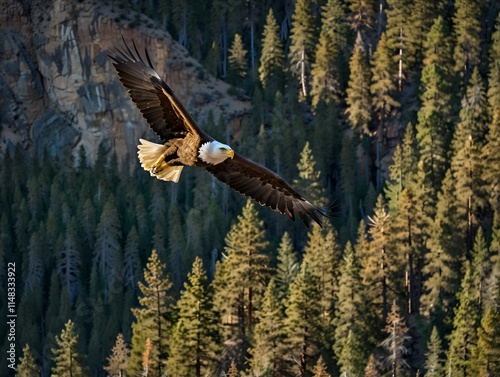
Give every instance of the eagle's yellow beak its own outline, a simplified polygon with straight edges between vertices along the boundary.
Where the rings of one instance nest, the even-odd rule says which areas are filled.
[[[234,150],[230,149],[232,150],[227,151],[227,155],[232,159],[234,158]]]

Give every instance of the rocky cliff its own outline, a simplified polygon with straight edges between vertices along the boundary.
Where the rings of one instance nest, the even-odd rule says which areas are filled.
[[[121,40],[121,34],[127,41],[133,38],[140,50],[147,46],[154,65],[198,121],[203,122],[211,110],[217,119],[221,114],[230,122],[237,123],[249,109],[250,104],[227,95],[228,85],[208,75],[197,61],[189,57],[187,51],[166,33],[156,28],[152,21],[129,10],[121,9],[114,3],[107,4],[95,1],[59,0],[52,1],[36,0],[0,0],[0,155],[17,144],[25,148],[40,151],[46,148],[53,155],[69,144],[76,151],[82,145],[91,159],[95,158],[98,145],[103,142],[107,148],[114,148],[119,158],[136,154],[137,138],[150,135],[146,123],[121,86],[110,60],[106,54],[108,48]],[[135,19],[133,27],[126,19]]]

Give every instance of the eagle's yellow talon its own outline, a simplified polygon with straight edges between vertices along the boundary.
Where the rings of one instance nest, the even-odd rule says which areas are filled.
[[[152,165],[151,170],[152,173],[156,174],[161,172],[168,166],[164,161],[165,158],[163,154],[162,154],[154,164]]]

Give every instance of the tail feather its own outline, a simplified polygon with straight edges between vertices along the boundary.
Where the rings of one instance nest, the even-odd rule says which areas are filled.
[[[140,139],[140,144],[138,146],[138,154],[141,165],[145,170],[150,172],[151,176],[154,176],[158,179],[168,181],[172,181],[176,183],[179,181],[183,166],[169,166],[164,160],[161,165],[156,167],[156,172],[152,171],[153,167],[157,162],[161,156],[166,151],[166,147],[162,144],[153,143],[143,139]]]

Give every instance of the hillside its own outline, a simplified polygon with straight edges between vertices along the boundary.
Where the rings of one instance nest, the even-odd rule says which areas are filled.
[[[135,156],[137,139],[146,135],[145,122],[125,93],[106,54],[107,49],[121,40],[122,36],[129,41],[133,39],[141,51],[145,46],[150,50],[155,67],[168,81],[178,96],[201,123],[206,121],[210,111],[217,120],[221,114],[228,122],[239,124],[242,116],[249,111],[249,102],[239,100],[228,94],[229,85],[213,77],[166,32],[162,32],[155,23],[145,16],[118,6],[117,2],[105,3],[93,1],[59,0],[48,2],[40,0],[22,2],[2,0],[0,19],[0,153],[4,154],[8,148],[12,153],[17,143],[24,149],[48,150],[54,156],[68,144],[75,150],[83,147],[93,162],[100,143],[107,149],[113,148],[121,161],[126,154]],[[129,163],[136,163],[134,157]]]
[[[500,377],[500,2],[479,0],[275,0],[134,0],[50,3],[26,0],[2,5],[1,33],[0,260],[0,283],[0,312],[17,316],[14,325],[0,326],[1,351],[0,374],[18,364],[20,375],[124,376],[359,377]],[[147,134],[146,126],[124,93],[104,51],[122,35],[152,49],[154,62],[208,132],[240,153],[278,173],[313,204],[326,205],[335,201],[340,209],[334,218],[308,227],[243,197],[200,168],[185,168],[178,183],[159,181],[136,165],[136,138]]]

